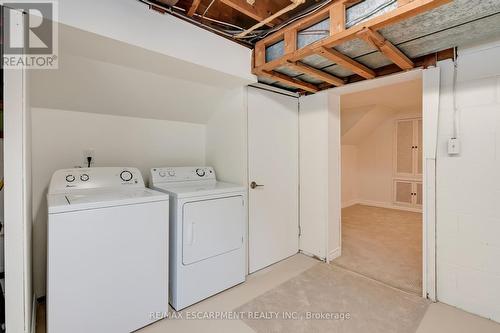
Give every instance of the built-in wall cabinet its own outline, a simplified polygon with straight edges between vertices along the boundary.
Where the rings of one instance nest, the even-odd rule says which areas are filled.
[[[420,209],[422,208],[422,201],[423,197],[422,188],[422,181],[403,180],[395,179],[394,182],[394,204],[401,206],[405,206]]]
[[[414,118],[410,119],[400,119],[395,121],[394,142],[394,168],[393,177],[394,181],[393,192],[394,204],[419,209],[422,207],[422,180],[423,168],[422,145],[423,125],[422,118]]]

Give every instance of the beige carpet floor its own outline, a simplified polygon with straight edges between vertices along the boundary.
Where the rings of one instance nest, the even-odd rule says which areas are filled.
[[[422,214],[413,212],[389,209],[360,205],[355,205],[342,210],[342,256],[333,261],[334,264],[382,282],[399,289],[421,295],[422,289]]]
[[[302,332],[313,333],[317,332],[348,333],[368,332],[373,333],[415,333],[427,309],[429,303],[422,298],[412,294],[405,293],[360,275],[332,265],[318,264],[307,271],[260,296],[235,310],[247,313],[277,313],[273,319],[261,320],[245,318],[244,322],[257,332],[267,333],[276,332]],[[307,313],[330,315],[330,318],[313,318]],[[286,317],[287,313],[295,313],[297,317],[291,319]],[[338,319],[339,314],[343,314],[343,319]]]

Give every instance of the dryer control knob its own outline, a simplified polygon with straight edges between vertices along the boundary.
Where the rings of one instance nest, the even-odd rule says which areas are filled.
[[[159,171],[159,176],[161,177],[165,177],[166,176],[166,172],[164,171]]]
[[[76,178],[74,177],[76,176],[71,175],[67,175],[66,177],[66,181],[69,182],[74,182]]]
[[[132,180],[133,176],[133,174],[129,171],[123,171],[122,173],[121,171],[120,177],[123,181],[127,182]]]
[[[89,180],[90,178],[88,174],[82,174],[80,177],[81,181],[84,181],[85,182]]]
[[[200,177],[204,177],[206,173],[205,174],[205,170],[201,169],[197,169],[196,172],[196,174]]]

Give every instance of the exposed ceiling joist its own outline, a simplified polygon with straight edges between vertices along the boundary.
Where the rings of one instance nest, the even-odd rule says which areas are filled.
[[[278,67],[286,65],[290,61],[299,61],[308,56],[318,53],[324,47],[330,48],[359,37],[358,33],[366,28],[370,28],[375,31],[430,10],[443,5],[453,0],[414,0],[385,14],[373,18],[344,30],[338,31],[325,38],[304,47],[293,52],[285,54],[281,57],[268,62],[263,59],[255,58],[255,64],[259,64],[259,67],[255,68],[256,71],[263,70],[272,70]],[[325,17],[329,17],[328,9],[333,8],[328,6],[320,11],[310,16],[298,21],[284,30],[296,29],[302,29],[317,22]],[[261,48],[265,48],[269,45],[283,38],[284,31],[279,31],[256,43],[256,49]],[[345,6],[349,1],[341,0]],[[331,7],[338,3],[334,1]],[[261,55],[266,53],[264,51]]]
[[[281,16],[293,10],[303,3],[307,0],[291,0],[292,3],[286,7],[282,9],[265,19],[261,21],[255,25],[247,29],[239,34],[234,37],[236,38],[242,38],[244,37],[253,31],[263,26]]]
[[[326,58],[339,65],[350,70],[355,73],[367,79],[371,79],[376,76],[375,71],[360,63],[350,58],[334,49],[330,49],[324,47],[319,50],[318,54],[325,58]]]
[[[272,15],[276,12],[280,10],[273,1],[256,1],[253,5],[249,4],[246,0],[219,0],[223,3],[239,12],[240,12],[247,16],[252,18],[257,21],[263,21],[267,18]],[[271,27],[275,25],[274,23],[278,24],[282,22],[282,19],[277,18],[272,21],[265,24]]]
[[[403,70],[408,70],[414,68],[414,63],[400,50],[390,42],[386,39],[378,32],[368,28],[364,28],[360,33],[359,31],[358,36],[377,49]]]
[[[315,93],[319,91],[318,87],[312,84],[302,81],[280,73],[273,71],[263,71],[258,75],[262,76],[267,77],[285,84],[313,93]]]
[[[187,14],[189,17],[193,17],[197,10],[201,2],[201,0],[193,0],[193,1],[189,9]]]
[[[335,86],[341,86],[345,84],[344,80],[328,73],[307,65],[299,62],[290,62],[289,66],[298,71],[312,76],[329,83]]]

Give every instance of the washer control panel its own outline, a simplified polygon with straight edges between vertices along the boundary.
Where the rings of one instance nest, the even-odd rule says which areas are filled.
[[[60,170],[56,171],[52,177],[49,190],[49,194],[67,192],[73,190],[96,188],[121,187],[145,187],[141,172],[136,168],[124,168],[104,167],[102,168],[80,168]]]
[[[216,180],[214,168],[210,167],[167,167],[163,168],[155,168],[151,169],[151,177],[152,183],[171,182],[184,182],[189,181],[212,180]]]

